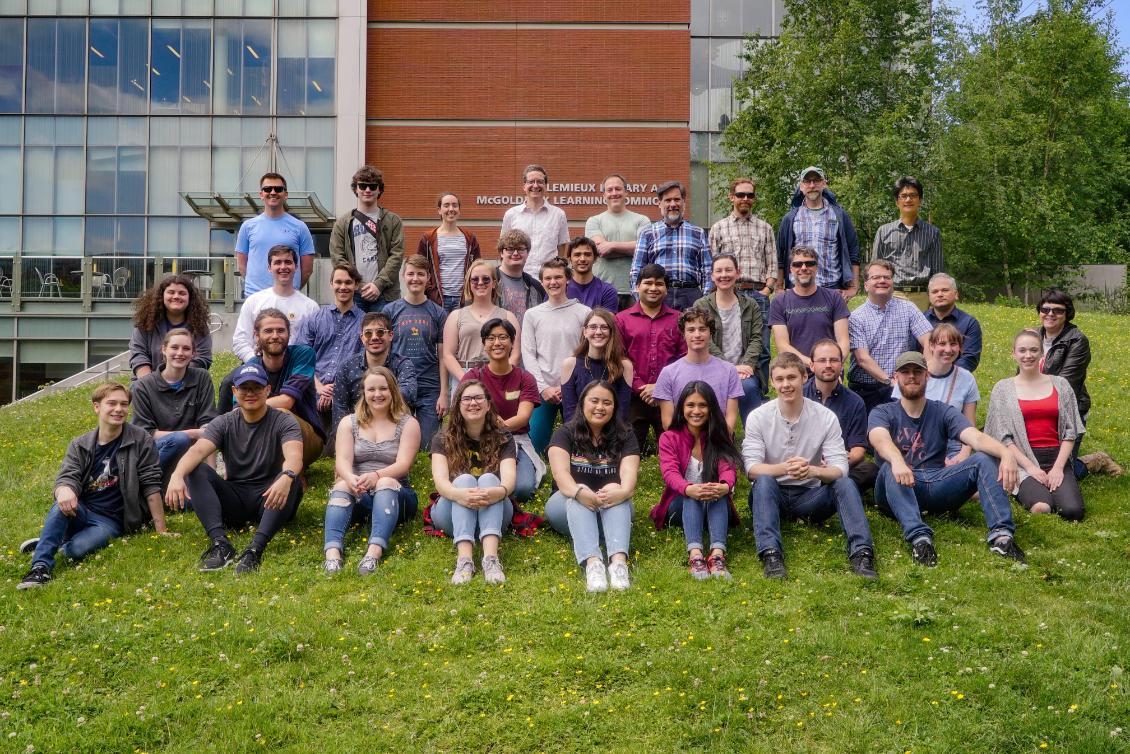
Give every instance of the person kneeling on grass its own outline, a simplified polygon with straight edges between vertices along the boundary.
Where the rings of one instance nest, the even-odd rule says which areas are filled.
[[[807,369],[800,356],[792,352],[783,352],[770,363],[770,380],[779,396],[751,412],[746,421],[743,454],[747,474],[751,481],[750,501],[757,550],[766,578],[785,578],[787,574],[784,563],[780,521],[783,515],[793,519],[803,518],[819,523],[838,513],[847,541],[848,557],[853,573],[866,578],[876,578],[873,542],[858,488],[849,477],[848,457],[837,417],[831,410],[803,395]]]
[[[268,375],[260,364],[248,363],[236,368],[230,376],[238,408],[218,417],[205,427],[201,437],[185,454],[170,477],[165,500],[170,508],[184,509],[186,499],[190,501],[211,542],[209,549],[202,555],[199,567],[200,572],[220,571],[236,559],[236,552],[226,534],[225,525],[238,526],[253,522],[258,523],[251,543],[239,556],[235,571],[239,575],[257,570],[266,547],[280,528],[294,517],[304,491],[298,476],[302,469],[303,437],[298,421],[291,413],[268,405]],[[221,478],[213,468],[201,462],[218,449],[224,454],[228,478]]]
[[[641,453],[635,435],[620,419],[617,393],[607,381],[599,380],[589,383],[580,394],[578,410],[570,420],[553,433],[548,450],[551,467],[558,489],[546,502],[546,517],[555,530],[572,538],[577,563],[585,567],[588,592],[604,592],[609,588],[625,591],[630,584],[627,562],[633,513],[632,498],[635,491]],[[600,551],[601,532],[604,539],[608,560],[607,570]]]
[[[707,382],[695,380],[683,387],[676,403],[669,430],[660,435],[659,460],[665,486],[661,500],[649,513],[658,529],[671,524],[682,526],[685,534],[690,572],[695,579],[702,580],[708,577],[731,578],[725,558],[728,528],[740,524],[731,496],[736,480],[736,470],[741,460],[712,387]],[[704,559],[704,524],[709,527],[710,542],[709,555]]]
[[[431,443],[432,475],[439,498],[430,508],[430,519],[437,528],[455,540],[457,557],[452,584],[464,584],[471,580],[475,572],[472,556],[476,532],[483,549],[482,568],[485,581],[490,584],[502,584],[506,579],[497,553],[502,531],[510,526],[515,511],[509,499],[515,487],[517,449],[513,438],[494,410],[490,395],[481,381],[465,377],[457,388],[453,400],[453,408],[447,427],[433,438]]]
[[[18,584],[17,589],[41,587],[52,579],[56,552],[60,550],[70,559],[77,561],[103,548],[113,539],[139,529],[151,518],[157,532],[168,534],[160,497],[161,471],[153,440],[143,429],[126,423],[130,402],[130,391],[121,384],[108,382],[97,386],[92,395],[93,408],[98,417],[98,427],[70,442],[57,477],[54,493],[55,502],[48,514],[39,537],[22,542],[21,553],[33,552],[32,568]]]
[[[420,426],[410,413],[391,371],[385,367],[374,367],[363,378],[363,396],[356,406],[356,412],[342,419],[337,429],[336,444],[336,472],[339,478],[329,494],[325,522],[324,569],[327,574],[337,574],[343,567],[343,545],[345,532],[351,523],[372,518],[368,549],[358,565],[358,574],[368,575],[374,572],[397,524],[415,516],[419,499],[406,480],[420,445]]]
[[[959,509],[977,491],[989,533],[988,542],[992,553],[1024,563],[1026,557],[1014,540],[1015,527],[1006,489],[1015,489],[1018,478],[1017,463],[1012,453],[998,441],[979,431],[954,407],[925,397],[928,374],[926,360],[920,352],[908,351],[898,356],[895,365],[895,376],[901,396],[900,400],[878,406],[870,412],[868,423],[869,439],[877,456],[883,460],[875,486],[875,502],[899,521],[915,562],[930,568],[938,564],[932,529],[923,522],[922,512],[951,512]],[[959,440],[976,451],[968,458],[950,466],[944,465],[950,440]]]

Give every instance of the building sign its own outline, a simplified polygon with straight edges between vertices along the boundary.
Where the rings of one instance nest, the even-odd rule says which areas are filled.
[[[547,186],[546,197],[550,203],[560,206],[574,205],[601,207],[605,205],[599,183],[551,183]],[[629,183],[626,187],[627,198],[625,202],[627,206],[654,206],[658,204],[658,198],[654,195],[659,183]],[[525,201],[525,194],[515,195],[477,195],[475,204],[482,206],[513,206],[521,204]]]

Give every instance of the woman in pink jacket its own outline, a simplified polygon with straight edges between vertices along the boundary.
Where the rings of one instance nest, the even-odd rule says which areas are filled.
[[[705,381],[691,381],[680,393],[669,430],[663,433],[659,441],[659,460],[665,487],[661,500],[649,513],[657,528],[681,523],[686,537],[690,573],[697,580],[711,577],[730,578],[725,557],[728,527],[740,523],[732,499],[740,458],[713,390]],[[704,558],[704,527],[709,529],[710,541],[709,554]]]

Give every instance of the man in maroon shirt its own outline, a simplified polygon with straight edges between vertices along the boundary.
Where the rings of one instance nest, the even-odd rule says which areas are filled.
[[[652,395],[660,372],[664,367],[682,357],[686,352],[686,345],[678,327],[679,312],[664,304],[668,285],[666,270],[659,264],[648,264],[640,270],[637,286],[638,302],[615,316],[628,357],[635,367],[632,384],[632,396],[629,411],[629,419],[642,452],[645,448],[649,428],[654,428],[656,441],[663,430],[658,402]]]

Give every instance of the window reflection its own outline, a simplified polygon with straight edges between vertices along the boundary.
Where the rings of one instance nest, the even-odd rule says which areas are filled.
[[[19,113],[22,107],[24,35],[24,21],[20,19],[0,19],[0,40],[4,40],[0,47],[0,112]]]
[[[271,20],[217,20],[215,24],[215,57],[213,89],[215,100],[215,112],[231,114],[269,114],[271,105],[270,94],[271,60]]]
[[[90,35],[88,48],[89,74],[87,111],[91,113],[145,113],[147,94],[148,21],[144,19],[115,20],[95,19],[90,22]]]
[[[81,113],[84,109],[84,95],[86,48],[86,20],[81,18],[69,19],[47,19],[35,18],[28,20],[27,30],[28,41],[27,48],[26,105],[29,112],[55,113]]]

